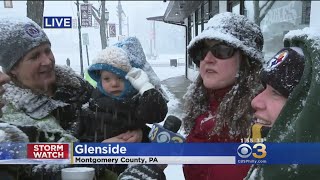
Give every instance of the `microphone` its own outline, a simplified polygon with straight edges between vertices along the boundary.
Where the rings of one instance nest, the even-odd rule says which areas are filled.
[[[162,126],[158,124],[153,124],[153,126],[148,136],[151,141],[151,142],[158,143],[181,143],[185,141],[185,138],[176,132],[179,130],[182,123],[180,119],[174,116],[170,115],[166,119],[163,126]],[[166,180],[166,177],[164,173],[164,169],[166,168],[166,165],[146,164],[147,165],[141,164],[136,164],[138,165],[133,165],[128,168],[118,176],[118,180],[137,179],[149,179],[162,180]]]
[[[151,142],[160,143],[183,143],[185,140],[185,138],[181,135],[176,132],[180,129],[182,123],[180,119],[175,116],[169,115],[166,119],[163,126],[162,126],[158,124],[153,124],[153,126],[149,133],[149,136],[148,136],[151,141]]]

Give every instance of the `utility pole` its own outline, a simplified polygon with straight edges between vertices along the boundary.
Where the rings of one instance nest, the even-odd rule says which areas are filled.
[[[81,32],[81,28],[80,15],[79,4],[79,0],[77,0],[76,5],[77,5],[77,9],[78,23],[79,40],[79,44],[80,56],[80,65],[81,71],[80,73],[82,77],[84,77],[83,68],[83,64],[82,49],[82,45]]]
[[[155,25],[155,21],[153,21],[153,29],[152,27],[153,33],[153,39],[154,51],[154,55],[156,55],[156,51],[157,53],[156,48],[156,36]]]
[[[127,35],[129,38],[129,17],[127,15]]]
[[[116,12],[118,12],[119,24],[119,35],[122,35],[122,17],[123,9],[122,8],[121,1],[119,0],[118,3],[118,8],[117,6],[118,11]]]

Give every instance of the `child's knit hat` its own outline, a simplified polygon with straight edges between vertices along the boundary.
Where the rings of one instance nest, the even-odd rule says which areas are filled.
[[[97,88],[104,94],[113,97],[117,99],[121,99],[130,96],[135,93],[137,92],[133,87],[130,82],[126,79],[125,78],[126,74],[131,70],[132,66],[131,66],[126,52],[120,48],[116,47],[106,47],[108,48],[104,49],[98,53],[97,58],[96,56],[93,60],[93,64],[89,67],[88,72],[88,73],[92,79],[94,79],[97,83]],[[118,96],[114,96],[104,91],[102,87],[101,81],[100,77],[101,71],[107,71],[112,73],[123,79],[125,83],[125,88],[122,93]]]

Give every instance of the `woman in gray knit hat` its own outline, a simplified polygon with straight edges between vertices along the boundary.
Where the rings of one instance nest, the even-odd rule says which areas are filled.
[[[200,72],[198,77],[190,86],[185,96],[185,104],[186,116],[184,119],[184,127],[187,134],[187,142],[191,143],[194,142],[220,143],[225,142],[240,142],[242,138],[248,137],[252,113],[250,107],[250,101],[254,96],[259,86],[259,82],[258,73],[261,67],[263,57],[262,53],[263,43],[263,37],[259,26],[249,20],[244,16],[226,12],[217,15],[210,19],[205,30],[193,39],[188,46],[188,52],[189,56],[198,67]],[[218,180],[232,180],[243,179],[246,175],[249,169],[250,165],[184,165],[183,169],[186,180],[198,179],[199,180],[213,179]]]
[[[2,116],[0,119],[1,127],[12,127],[9,132],[8,128],[0,128],[4,138],[0,138],[0,142],[36,142],[72,142],[76,141],[77,126],[76,126],[82,105],[89,101],[92,87],[70,69],[61,66],[55,65],[55,59],[51,49],[51,43],[44,31],[34,22],[26,17],[5,17],[0,19],[0,64],[4,73],[8,75],[11,81],[3,85],[5,92],[1,98],[5,105],[2,109]],[[18,166],[11,166],[14,168],[7,168],[16,177],[26,176],[23,178],[27,179],[30,172],[24,172],[27,168],[17,169]],[[19,140],[10,139],[12,132],[22,137],[27,137]],[[6,76],[1,73],[0,78]],[[28,177],[31,179],[37,179],[34,177]],[[38,167],[34,169],[42,170]],[[0,169],[4,169],[3,165]],[[53,175],[51,173],[48,178]]]
[[[55,64],[55,59],[51,49],[51,43],[44,31],[37,24],[27,17],[0,18],[0,64],[5,74],[0,74],[0,85],[4,83],[4,89],[0,89],[0,93],[5,91],[1,98],[5,105],[2,109],[3,113],[0,119],[0,142],[67,142],[72,142],[77,141],[78,126],[78,122],[81,116],[82,106],[89,101],[93,89],[91,85],[84,80],[67,66],[60,66]],[[23,179],[38,179],[34,176],[27,176],[36,170],[45,170],[38,166],[25,172],[26,168],[20,170],[16,168],[7,168],[4,166],[0,166],[0,172],[4,169],[10,173],[14,174],[14,177],[23,177]],[[43,174],[37,177],[52,179],[55,173]],[[15,133],[22,137],[17,140],[9,139],[13,136],[9,133]],[[46,172],[61,169],[58,167],[54,167],[50,168],[46,167]],[[7,83],[8,79],[5,75],[6,73],[10,78],[11,82]]]

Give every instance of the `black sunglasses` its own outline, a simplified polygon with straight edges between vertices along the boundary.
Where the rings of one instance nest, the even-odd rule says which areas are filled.
[[[211,54],[217,58],[222,59],[222,60],[227,59],[232,57],[236,51],[235,48],[231,47],[227,45],[223,44],[219,43],[221,44],[216,44],[212,46],[208,47],[205,47],[199,50],[195,58],[200,61],[204,60],[205,57],[210,50]]]

